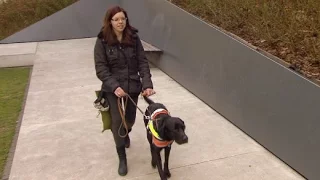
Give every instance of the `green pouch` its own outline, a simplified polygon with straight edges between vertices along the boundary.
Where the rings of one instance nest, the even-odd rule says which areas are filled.
[[[94,103],[95,108],[97,108],[99,112],[98,116],[100,114],[101,114],[103,126],[103,128],[102,132],[105,132],[103,131],[111,129],[111,117],[109,109],[109,106],[107,101],[101,92],[102,91],[95,91],[97,99]]]

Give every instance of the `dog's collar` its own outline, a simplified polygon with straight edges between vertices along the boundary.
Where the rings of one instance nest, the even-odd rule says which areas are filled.
[[[158,109],[157,109],[152,113],[150,117],[151,117],[150,120],[152,120],[156,119],[156,117],[160,114],[169,114],[169,113],[166,109],[160,108]]]

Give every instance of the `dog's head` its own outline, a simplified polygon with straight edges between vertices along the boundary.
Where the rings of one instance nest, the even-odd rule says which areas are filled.
[[[188,142],[188,137],[185,133],[186,125],[185,127],[184,121],[179,118],[175,117],[169,117],[171,118],[167,118],[165,122],[164,132],[166,136],[172,140],[174,140],[180,145]]]

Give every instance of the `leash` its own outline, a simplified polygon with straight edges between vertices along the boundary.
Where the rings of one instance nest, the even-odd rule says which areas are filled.
[[[173,143],[173,139],[172,141],[166,141],[162,140],[158,133],[154,131],[153,124],[151,130],[147,124],[147,129],[151,132],[152,136],[152,140],[154,145],[158,147],[169,147]],[[130,95],[126,93],[125,95],[126,99],[126,106],[127,104],[128,98],[130,99],[137,109],[139,109],[139,110],[144,117],[149,120],[149,124],[151,120],[156,122],[156,126],[158,130],[158,120],[162,119],[160,118],[158,118],[152,119],[152,115],[148,109],[147,110],[150,115],[151,116],[146,116],[144,112],[141,110],[130,96]],[[119,108],[120,114],[122,118],[122,121],[125,126],[126,130],[126,135],[124,136],[125,137],[128,133],[128,131],[124,116],[121,112],[120,109],[122,108]],[[120,101],[118,97],[118,107],[122,106],[119,103],[121,102]],[[122,99],[122,105],[125,112],[125,108],[123,105],[123,96]],[[121,125],[118,132],[119,134],[122,138],[123,136],[120,135],[120,131]]]
[[[123,98],[125,97],[118,97],[117,101],[118,107],[118,108],[122,121],[118,130],[118,135],[123,138],[127,136],[128,134],[128,126],[125,120],[125,111],[127,106],[127,102],[128,102],[126,98],[126,102],[124,105],[124,100]],[[124,126],[125,131],[125,135],[121,135],[120,131],[122,126]],[[120,98],[121,100],[123,102],[120,102]]]
[[[131,95],[126,94],[126,95],[138,109],[144,117],[150,121],[151,119],[152,121],[151,117],[152,118],[151,115],[150,110],[149,112],[148,108],[146,109],[150,115],[150,116],[145,115],[145,114],[137,105],[130,96]],[[153,119],[154,120],[156,121],[156,125],[158,129],[158,120],[161,118],[155,118],[157,119]]]
[[[122,121],[122,122],[118,130],[118,135],[123,138],[127,136],[128,134],[128,126],[125,119],[125,111],[127,106],[128,98],[130,99],[130,100],[134,105],[146,119],[150,120],[148,121],[152,120],[151,114],[149,110],[147,109],[148,113],[149,111],[150,116],[145,115],[145,114],[138,106],[134,101],[129,94],[125,93],[125,96],[120,98],[121,97],[118,97],[117,103],[118,105],[118,107]],[[120,132],[122,126],[124,126],[125,130],[125,135],[121,135]],[[152,119],[156,121],[156,125],[158,129],[158,120],[161,118],[155,118],[157,119]],[[124,105],[124,98],[126,98],[125,103]],[[120,102],[120,99],[121,99],[122,102]]]
[[[122,122],[118,130],[118,135],[123,138],[127,136],[128,132],[128,128],[127,124],[125,120],[125,112],[128,100],[128,97],[130,100],[134,105],[146,119],[151,120],[151,114],[148,109],[146,110],[149,112],[150,116],[144,115],[146,114],[142,111],[131,97],[129,94],[125,93],[125,95],[124,97],[118,98],[118,107],[122,121]],[[124,136],[123,137],[120,133],[121,126],[123,126],[123,124],[126,132]],[[158,124],[157,122],[159,119],[157,118],[153,120],[157,121],[156,122],[156,125],[158,128]],[[123,99],[125,96],[126,100],[125,106],[123,101]],[[120,99],[121,99],[122,103],[120,103]]]
[[[130,96],[131,95],[126,94],[126,95],[132,102],[135,106],[136,108],[137,106],[137,108],[146,119],[150,120],[152,118],[150,116],[146,116],[144,112],[140,109],[134,101]],[[146,110],[150,113],[148,109]]]
[[[128,134],[128,126],[125,119],[125,113],[128,101],[128,97],[130,100],[134,105],[141,113],[146,119],[150,120],[151,118],[151,116],[148,116],[143,113],[143,112],[134,101],[129,94],[126,93],[124,97],[118,97],[117,101],[118,107],[119,112],[122,120],[121,124],[118,130],[118,135],[123,138],[127,136]],[[122,126],[124,126],[125,130],[125,135],[121,135],[120,131]],[[124,102],[124,98],[126,98],[125,103]],[[146,110],[150,113],[148,109]],[[120,101],[121,99],[121,103]]]

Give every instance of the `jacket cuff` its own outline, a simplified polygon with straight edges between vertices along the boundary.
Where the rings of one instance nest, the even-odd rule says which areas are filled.
[[[147,83],[145,82],[144,81],[143,85],[142,89],[145,90],[148,88],[154,89],[153,88],[153,83],[151,81]]]

